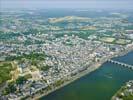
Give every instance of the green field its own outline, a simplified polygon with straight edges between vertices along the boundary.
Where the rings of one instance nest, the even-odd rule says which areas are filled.
[[[3,62],[5,63],[1,62],[3,63],[0,62],[0,84],[4,82],[6,82],[6,81],[11,79],[11,75],[10,74],[11,70],[13,70],[11,63],[7,63]]]
[[[118,39],[116,42],[116,44],[124,45],[130,43],[132,41],[130,40],[122,39]]]
[[[113,37],[100,37],[99,40],[100,41],[113,44],[125,45],[131,43],[132,41],[128,39],[121,39],[123,38],[117,39]]]

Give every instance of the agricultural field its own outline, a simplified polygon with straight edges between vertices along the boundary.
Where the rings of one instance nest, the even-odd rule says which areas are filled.
[[[115,38],[111,37],[103,37],[98,40],[109,43],[113,43],[115,40]]]
[[[103,42],[108,43],[115,44],[124,45],[128,44],[132,42],[132,40],[128,39],[121,39],[123,38],[118,39],[113,37],[100,37],[99,40]]]
[[[130,43],[132,41],[130,40],[123,39],[119,39],[114,43],[124,45]]]

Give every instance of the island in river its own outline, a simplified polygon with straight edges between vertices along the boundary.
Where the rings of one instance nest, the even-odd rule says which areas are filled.
[[[125,84],[127,85],[122,86],[120,90],[113,96],[111,100],[133,100],[133,80],[130,80],[130,81]]]

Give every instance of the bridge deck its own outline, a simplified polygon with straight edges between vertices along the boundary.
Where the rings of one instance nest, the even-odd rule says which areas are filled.
[[[122,62],[116,61],[109,59],[108,62],[115,64],[116,64],[129,68],[133,70],[133,65],[130,65]]]

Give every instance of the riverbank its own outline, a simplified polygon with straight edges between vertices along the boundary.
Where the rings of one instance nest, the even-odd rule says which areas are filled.
[[[111,100],[122,100],[120,99],[125,100],[132,100],[133,98],[133,80],[130,80],[130,81],[126,83],[127,84],[123,86],[119,89],[121,90],[117,90],[119,91],[117,92],[116,93],[112,98]]]
[[[113,58],[114,57],[122,56],[133,50],[133,48],[131,48],[125,51],[120,53],[115,53],[117,54],[108,57],[104,59],[103,60],[102,62],[95,64],[91,65],[91,69],[90,66],[88,69],[83,72],[77,74],[76,76],[72,77],[66,82],[60,86],[52,89],[46,92],[41,94],[39,93],[38,93],[34,95],[33,98],[32,98],[28,98],[28,99],[32,99],[33,100],[33,99],[34,98],[34,100],[37,100],[38,99],[42,97],[43,96],[45,96],[63,87],[69,84],[70,83],[71,83],[76,80],[82,77],[82,76],[86,76],[85,75],[90,73],[96,70],[97,69],[104,63],[109,59]]]
[[[94,64],[96,65],[92,67],[91,70],[87,70],[83,72],[82,72],[79,74],[78,74],[75,76],[71,78],[66,82],[60,86],[53,89],[44,94],[39,94],[41,95],[35,94],[33,98],[29,98],[32,100],[33,100],[34,97],[34,100],[38,100],[38,99],[51,93],[69,84],[82,77],[94,71],[99,68],[102,64],[103,63],[99,64]]]

